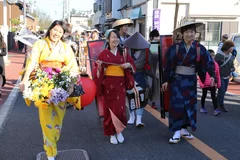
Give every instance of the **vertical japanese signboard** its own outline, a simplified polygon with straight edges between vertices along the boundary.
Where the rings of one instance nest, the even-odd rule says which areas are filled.
[[[162,10],[158,9],[154,9],[153,12],[153,29],[158,29],[156,30],[160,31],[160,11]]]

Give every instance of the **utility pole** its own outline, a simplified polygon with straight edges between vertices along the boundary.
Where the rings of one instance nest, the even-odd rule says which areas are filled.
[[[158,9],[158,0],[153,0],[153,9]]]
[[[23,0],[23,7],[24,13],[23,18],[23,22],[25,26],[27,25],[26,22],[26,2],[27,1]]]
[[[8,63],[8,43],[7,40],[8,32],[7,17],[7,4],[6,0],[3,0],[3,14],[2,12],[3,16],[3,28],[1,32],[2,32],[4,39],[5,44],[6,42],[6,49],[7,55],[5,56],[4,57],[4,61]]]
[[[65,21],[68,16],[68,5],[67,0],[63,0],[63,20]]]
[[[68,23],[70,23],[70,0],[67,0],[67,13],[68,17],[67,20],[68,18]]]
[[[178,15],[179,5],[178,0],[176,0],[175,12],[174,21],[174,28],[172,29],[175,29],[176,28]]]
[[[104,33],[104,28],[105,24],[104,26],[105,20],[105,11],[104,4],[104,0],[101,0],[102,3],[101,4],[102,13],[101,20],[101,32]]]

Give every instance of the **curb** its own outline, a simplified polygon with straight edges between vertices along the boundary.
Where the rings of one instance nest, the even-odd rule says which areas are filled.
[[[3,132],[4,126],[7,120],[8,116],[11,112],[17,99],[19,93],[18,88],[18,82],[19,84],[21,79],[19,78],[12,90],[4,104],[2,106],[0,110],[0,135]]]

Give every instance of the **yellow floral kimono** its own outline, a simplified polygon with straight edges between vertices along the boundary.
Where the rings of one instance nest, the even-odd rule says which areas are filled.
[[[42,40],[38,40],[34,45],[32,49],[32,53],[28,57],[25,69],[25,74],[23,80],[25,84],[28,82],[30,73],[32,72],[34,68],[40,65],[43,65],[47,67],[51,67],[60,68],[64,66],[73,71],[79,72],[79,68],[76,61],[74,54],[71,48],[63,42],[59,41],[55,47],[53,48],[49,39],[46,38]],[[44,107],[38,107],[39,113],[39,117],[42,130],[43,134],[44,146],[47,156],[51,157],[57,155],[57,142],[60,136],[61,131],[62,127],[62,122],[65,114],[66,108],[66,103],[59,103],[59,105],[55,105],[51,104],[47,107],[43,108]],[[80,98],[68,98],[68,101],[71,102],[80,101]],[[25,100],[28,105],[30,106],[29,100]],[[80,106],[77,107],[80,109]]]

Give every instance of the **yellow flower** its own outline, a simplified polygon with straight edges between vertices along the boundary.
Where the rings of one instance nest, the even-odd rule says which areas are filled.
[[[34,102],[34,105],[37,107],[41,107],[42,103],[43,102],[38,100]]]
[[[49,104],[43,101],[35,101],[34,104],[36,107],[43,108],[48,108]]]
[[[45,83],[41,88],[41,95],[45,97],[47,97],[49,94],[50,89],[49,88]]]

